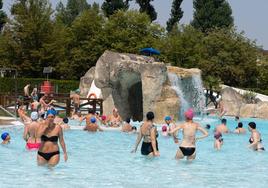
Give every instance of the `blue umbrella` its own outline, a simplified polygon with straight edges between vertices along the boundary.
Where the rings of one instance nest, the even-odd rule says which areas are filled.
[[[140,52],[145,53],[151,55],[155,54],[156,55],[160,55],[160,52],[157,50],[153,48],[144,48],[140,50]]]

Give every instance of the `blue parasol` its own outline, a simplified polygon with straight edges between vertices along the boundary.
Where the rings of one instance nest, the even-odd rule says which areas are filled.
[[[160,52],[157,50],[153,48],[144,48],[139,51],[142,53],[144,53],[150,55],[148,56],[153,55],[160,55]]]

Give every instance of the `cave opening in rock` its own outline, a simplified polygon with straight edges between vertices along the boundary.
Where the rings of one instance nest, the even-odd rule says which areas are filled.
[[[124,120],[128,117],[133,119],[135,121],[142,121],[143,119],[143,98],[142,85],[142,81],[140,73],[127,71],[125,72],[121,72],[118,77],[118,81],[120,81],[116,83],[119,85],[114,85],[115,88],[113,93],[113,97],[115,104],[118,108],[120,114]]]
[[[142,87],[142,83],[141,81],[134,84],[128,89],[129,93],[128,97],[129,109],[131,114],[134,121],[142,121],[143,119],[143,104]]]

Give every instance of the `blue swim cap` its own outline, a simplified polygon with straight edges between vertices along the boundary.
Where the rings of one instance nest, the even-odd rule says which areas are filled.
[[[54,117],[57,113],[56,110],[52,109],[51,109],[47,111],[47,116],[52,114]]]
[[[96,122],[96,118],[95,117],[91,117],[90,120],[91,123],[95,123]]]
[[[170,121],[171,119],[171,117],[170,116],[166,116],[165,119],[165,121]]]
[[[4,132],[4,134],[3,132],[1,136],[2,140],[6,140],[7,136],[9,136],[9,133],[8,132]]]

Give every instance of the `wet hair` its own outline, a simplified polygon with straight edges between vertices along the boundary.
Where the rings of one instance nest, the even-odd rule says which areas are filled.
[[[96,112],[96,115],[99,115],[99,112]]]
[[[63,121],[66,125],[69,121],[70,120],[66,117],[65,118],[64,116]]]
[[[206,129],[210,129],[211,127],[208,123],[206,126]]]
[[[238,120],[240,119],[239,116],[235,116],[235,119]]]
[[[153,120],[154,118],[154,113],[150,111],[150,113],[149,111],[146,115],[147,120]]]
[[[243,123],[241,122],[238,123],[238,128],[242,128],[243,127]]]
[[[131,119],[130,118],[126,118],[125,122],[126,120],[126,123],[130,123]]]
[[[250,128],[255,129],[256,129],[256,123],[254,122],[250,122],[248,125]]]
[[[227,120],[225,118],[221,120],[222,124],[226,124],[227,122]]]
[[[43,119],[45,119],[45,113],[44,113],[39,116]]]
[[[132,130],[136,130],[135,131],[138,129],[136,128],[138,127],[134,126],[133,125]]]

